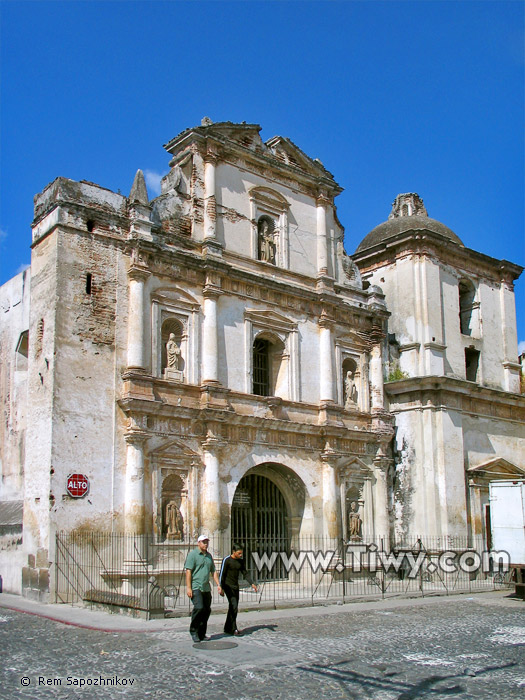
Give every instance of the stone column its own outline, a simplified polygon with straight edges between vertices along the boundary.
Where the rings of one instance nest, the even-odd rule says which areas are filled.
[[[317,269],[318,275],[328,275],[328,255],[327,236],[326,213],[326,207],[330,201],[326,195],[320,194],[316,200],[317,214]]]
[[[216,238],[216,201],[215,180],[217,157],[213,152],[208,152],[204,159],[204,177],[205,199],[204,224],[204,239]]]
[[[218,384],[218,347],[217,324],[217,307],[220,291],[212,288],[204,288],[204,313],[202,343],[202,371],[201,384]]]
[[[372,348],[370,358],[370,376],[371,398],[371,407],[372,411],[383,410],[384,406],[383,376],[382,357],[382,348],[381,343],[375,343]]]
[[[128,322],[128,342],[127,363],[129,369],[140,370],[145,371],[144,346],[145,337],[144,305],[144,292],[145,282],[150,273],[145,269],[133,265],[129,271],[129,299]]]
[[[145,513],[144,494],[144,444],[146,439],[145,435],[138,433],[124,435],[127,443],[126,474],[125,487],[125,532],[135,534],[144,534],[144,517]]]
[[[333,539],[337,539],[339,535],[338,513],[337,502],[337,490],[335,460],[335,456],[325,452],[321,457],[322,461],[323,497],[324,535]]]
[[[386,478],[386,471],[388,466],[389,460],[382,457],[377,457],[374,461],[376,481],[374,499],[374,525],[376,542],[379,546],[378,538],[382,538],[384,547],[388,551],[390,545],[389,540],[388,492]]]
[[[365,478],[363,485],[363,492],[362,490],[364,504],[362,518],[363,516],[362,535],[363,539],[366,543],[373,540],[375,533],[374,528],[373,492],[372,487],[371,478]]]
[[[333,323],[323,311],[319,320],[320,334],[320,402],[334,402],[334,397],[333,353],[334,355],[332,332]]]
[[[203,532],[211,536],[217,533],[220,529],[220,510],[221,500],[220,495],[219,456],[223,443],[215,437],[208,437],[203,444],[203,455],[205,468],[203,475],[202,522],[202,528]]]

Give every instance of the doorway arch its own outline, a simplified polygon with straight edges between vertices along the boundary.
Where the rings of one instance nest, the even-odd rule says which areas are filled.
[[[236,489],[232,504],[231,519],[232,543],[236,543],[244,548],[244,558],[246,565],[252,576],[260,578],[261,574],[256,568],[252,553],[271,556],[273,552],[288,552],[291,546],[290,515],[286,500],[279,486],[267,476],[259,473],[250,473],[242,477]],[[279,557],[270,571],[264,570],[263,576],[268,580],[282,579],[287,576]]]

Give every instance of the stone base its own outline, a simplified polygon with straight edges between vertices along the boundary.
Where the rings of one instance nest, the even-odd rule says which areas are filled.
[[[183,372],[172,368],[166,368],[164,371],[164,379],[169,380],[180,382],[183,382]]]

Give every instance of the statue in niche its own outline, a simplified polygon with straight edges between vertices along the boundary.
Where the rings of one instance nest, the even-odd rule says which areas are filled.
[[[274,264],[275,264],[275,258],[276,248],[273,236],[273,232],[270,223],[267,219],[263,218],[259,220],[258,227],[259,253],[260,260]]]
[[[355,407],[357,404],[358,394],[355,381],[356,377],[356,372],[350,370],[346,372],[345,383],[345,408]]]
[[[169,501],[167,505],[166,504],[165,516],[167,532],[167,539],[178,540],[183,539],[183,529],[184,523],[182,515],[178,506],[175,501]]]
[[[170,333],[168,341],[166,345],[167,367],[170,369],[178,369],[179,360],[180,354],[180,349],[175,339],[174,333]]]
[[[357,539],[361,539],[361,530],[362,520],[359,514],[358,509],[358,504],[354,501],[352,501],[348,513],[348,539],[353,540]]]

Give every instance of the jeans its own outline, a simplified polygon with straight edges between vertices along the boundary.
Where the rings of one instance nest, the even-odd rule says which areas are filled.
[[[201,640],[205,637],[206,633],[208,620],[211,612],[211,604],[212,596],[211,592],[203,592],[199,590],[192,590],[193,595],[192,599],[193,609],[191,617],[190,632],[192,638],[197,637]]]
[[[233,588],[224,584],[223,589],[229,603],[228,611],[224,627],[224,632],[228,634],[233,634],[237,628],[236,620],[238,611],[239,595],[239,588]]]

